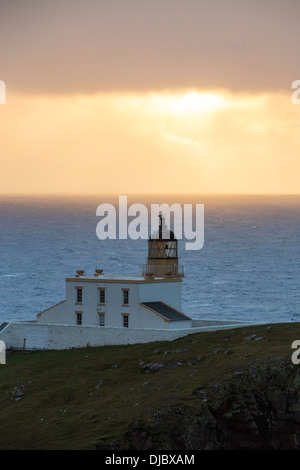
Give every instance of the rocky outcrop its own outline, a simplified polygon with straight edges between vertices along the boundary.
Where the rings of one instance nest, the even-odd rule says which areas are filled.
[[[194,399],[190,406],[179,408],[166,407],[157,411],[156,420],[135,423],[131,425],[123,439],[119,444],[119,448],[126,449],[151,450],[228,450],[232,449],[237,450],[244,449],[277,450],[300,449],[300,371],[296,365],[282,361],[280,357],[276,357],[267,364],[253,365],[244,370],[233,372],[233,378],[224,383],[219,383],[212,386],[196,388],[193,393]]]

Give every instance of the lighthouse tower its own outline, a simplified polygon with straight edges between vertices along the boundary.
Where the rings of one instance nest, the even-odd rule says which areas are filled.
[[[165,223],[164,217],[160,214],[159,219],[159,229],[151,235],[148,241],[148,256],[147,263],[144,267],[143,272],[144,277],[150,278],[153,277],[183,277],[183,267],[178,265],[178,242],[173,232],[169,229]]]

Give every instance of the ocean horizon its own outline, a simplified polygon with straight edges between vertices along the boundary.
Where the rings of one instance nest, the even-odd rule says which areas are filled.
[[[182,311],[194,319],[274,323],[281,322],[295,322],[300,320],[299,268],[300,196],[278,195],[128,195],[128,205],[138,202],[148,206],[155,203],[204,205],[204,244],[201,250],[189,251],[185,249],[185,240],[179,240],[179,264],[184,266],[184,274],[182,289]],[[66,196],[30,196],[8,195],[0,196],[1,256],[0,287],[0,322],[34,320],[38,313],[65,299],[65,278],[74,275],[78,269],[83,269],[87,275],[93,275],[96,268],[103,269],[105,274],[132,276],[140,276],[147,257],[147,240],[101,240],[97,237],[96,228],[99,218],[95,213],[99,204],[108,203],[118,206],[118,195]]]

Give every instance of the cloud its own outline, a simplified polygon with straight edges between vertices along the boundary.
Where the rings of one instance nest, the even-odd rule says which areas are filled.
[[[128,91],[143,92],[151,90],[180,89],[223,89],[254,92],[289,89],[292,81],[298,78],[297,46],[299,42],[299,24],[300,4],[298,0],[212,0],[208,1],[194,0],[105,0],[29,0],[25,2],[18,0],[0,2],[0,37],[1,79],[6,82],[8,98],[10,91],[31,94],[92,94],[101,91]]]
[[[299,131],[299,120],[300,106],[292,104],[290,94],[236,95],[225,94],[219,108],[210,109],[182,107],[182,103],[189,103],[184,96],[157,95],[154,100],[151,94],[137,95],[102,94],[92,96],[37,97],[12,96],[9,103],[0,107],[1,149],[1,163],[0,186],[2,194],[14,193],[87,194],[112,193],[117,194],[152,193],[299,193],[300,152]],[[172,112],[174,106],[182,111],[177,113]],[[201,104],[201,93],[196,100]]]
[[[182,137],[180,136],[167,133],[164,136],[167,140],[184,145],[190,145],[198,147],[201,145],[198,141],[195,141],[186,137]]]

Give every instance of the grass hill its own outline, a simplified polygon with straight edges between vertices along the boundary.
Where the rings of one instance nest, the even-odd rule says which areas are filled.
[[[195,334],[170,342],[165,342],[56,351],[27,352],[14,352],[7,354],[6,365],[0,365],[0,449],[159,449],[163,450],[178,449],[255,447],[261,449],[261,442],[274,447],[298,448],[300,412],[297,407],[299,378],[297,365],[291,364],[292,342],[300,337],[300,323],[283,323]],[[270,433],[273,446],[262,439],[262,434]]]

